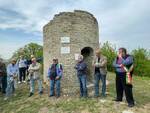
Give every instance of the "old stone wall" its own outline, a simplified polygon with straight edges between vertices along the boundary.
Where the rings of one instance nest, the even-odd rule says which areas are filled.
[[[77,83],[76,71],[75,71],[74,67],[76,62],[75,59],[75,54],[81,54],[81,50],[84,56],[86,61],[88,64],[88,79],[92,78],[93,76],[92,71],[91,62],[93,59],[93,53],[96,48],[99,47],[99,35],[98,24],[96,18],[91,14],[85,11],[77,10],[73,11],[75,12],[63,12],[56,15],[54,17],[48,24],[44,26],[43,30],[44,42],[44,48],[43,46],[44,52],[44,80],[46,80],[47,73],[50,63],[52,63],[52,59],[55,57],[58,58],[60,63],[62,63],[64,70],[64,74],[62,80],[62,88],[65,90],[69,89],[76,90],[72,87],[76,87]],[[67,38],[63,38],[65,42],[61,41],[63,37],[69,37]]]

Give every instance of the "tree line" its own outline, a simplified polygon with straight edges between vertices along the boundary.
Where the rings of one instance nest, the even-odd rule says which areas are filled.
[[[134,57],[134,66],[135,66],[134,70],[134,74],[138,76],[146,76],[150,77],[150,50],[149,50],[142,48],[138,48],[133,50],[130,53],[128,53]],[[114,68],[112,67],[112,63],[115,58],[117,55],[117,51],[115,47],[116,46],[114,46],[110,43],[109,42],[105,42],[101,47],[101,50],[104,55],[107,56],[108,60],[108,71],[114,72]]]
[[[132,50],[129,54],[133,55],[135,64],[134,62],[135,67],[134,70],[134,74],[138,76],[149,76],[150,78],[150,50],[149,50],[142,48],[138,48],[133,50]],[[14,53],[12,56],[12,58],[19,58],[20,55],[24,55],[27,59],[29,59],[31,54],[32,54],[37,58],[41,58],[42,60],[43,56],[43,48],[42,46],[35,43],[30,43],[24,46],[24,47],[19,49],[15,52]],[[103,43],[101,46],[101,51],[106,57],[107,55],[108,63],[108,71],[113,72],[114,72],[114,67],[113,69],[112,63],[116,56],[117,56],[117,52],[116,47],[107,41],[108,42]]]

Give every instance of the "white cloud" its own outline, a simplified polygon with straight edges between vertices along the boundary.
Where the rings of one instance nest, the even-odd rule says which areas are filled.
[[[0,17],[0,29],[8,29],[8,28],[21,30],[27,33],[31,33],[35,35],[43,37],[42,36],[42,27],[52,19],[54,15],[60,12],[67,11],[72,11],[75,9],[79,9],[88,11],[92,13],[97,19],[99,23],[100,33],[100,41],[102,42],[109,41],[114,44],[118,46],[124,46],[128,45],[128,47],[135,48],[135,47],[140,46],[148,48],[148,42],[150,42],[150,39],[147,37],[150,35],[149,31],[150,27],[149,21],[150,17],[149,13],[150,11],[150,6],[149,8],[150,1],[148,0],[113,0],[109,1],[103,0],[19,0],[0,0],[0,10],[2,9],[6,9],[6,14],[5,15]],[[142,36],[143,40],[147,40],[148,41],[143,41],[144,45],[140,43],[141,38]],[[130,40],[132,39],[132,41],[137,40],[136,44],[132,44]],[[6,20],[2,22],[1,21],[1,20]],[[13,13],[14,15],[9,15],[11,14]],[[15,18],[14,14],[15,15],[17,15]],[[2,47],[1,45],[0,48]]]
[[[11,43],[7,42],[7,46],[5,43],[1,43],[0,45],[1,51],[0,56],[3,58],[7,59],[11,57],[12,53],[16,51],[18,48],[23,47],[24,43],[16,43],[18,44],[14,43],[14,44],[10,42]]]
[[[109,2],[107,2],[104,0],[75,0],[77,1],[71,0],[66,0],[66,2],[62,0],[29,0],[25,0],[17,1],[19,0],[14,0],[8,1],[10,0],[6,0],[1,2],[0,7],[6,7],[13,11],[14,11],[25,17],[26,18],[20,19],[15,18],[8,23],[7,21],[5,26],[3,22],[1,29],[2,28],[9,28],[9,24],[11,29],[12,28],[17,28],[33,32],[33,31],[37,31],[41,32],[42,30],[43,25],[45,25],[54,15],[54,14],[58,13],[62,11],[68,11],[76,9],[81,9],[89,11],[94,14],[97,18],[100,24],[100,29],[102,26],[102,30],[109,32],[117,31],[125,28],[136,22],[137,20],[141,18],[142,15],[149,11],[148,3],[150,3],[148,0],[135,0],[137,1],[131,0],[127,0],[120,5],[120,2],[117,0],[118,4],[114,1],[116,4],[113,5],[117,7],[112,7]],[[108,7],[111,6],[111,8]]]
[[[38,32],[36,31],[40,32],[42,31],[42,27],[46,22],[46,16],[45,16],[47,12],[46,13],[43,9],[43,7],[48,5],[47,3],[42,0],[34,0],[30,1],[26,0],[22,1],[24,0],[20,1],[14,0],[12,4],[12,2],[2,2],[2,5],[1,3],[0,8],[5,8],[5,7],[9,8],[9,10],[13,11],[21,15],[26,18],[17,19],[19,18],[14,18],[10,20],[9,18],[5,23],[1,23],[1,28],[0,26],[1,30],[3,27],[3,29],[10,28],[22,29],[26,31],[27,33],[27,31],[32,32]]]

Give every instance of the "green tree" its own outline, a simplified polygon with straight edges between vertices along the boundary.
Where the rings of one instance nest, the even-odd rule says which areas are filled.
[[[28,60],[32,54],[33,55],[37,58],[42,58],[43,56],[43,47],[42,46],[35,43],[30,43],[26,45],[22,48],[20,48],[15,52],[14,53],[12,57],[13,58],[19,58],[20,55],[24,55]]]
[[[117,54],[116,51],[115,46],[114,46],[110,43],[108,41],[106,42],[101,46],[101,50],[102,54],[106,56],[107,57],[108,65],[107,63],[108,71],[113,71],[114,69],[112,66],[112,62],[113,62]]]
[[[150,59],[148,58],[150,58],[149,54],[150,56],[150,51],[147,50],[143,48],[139,48],[134,50],[130,53],[134,56],[135,63],[134,74],[140,76],[149,76],[150,78]]]

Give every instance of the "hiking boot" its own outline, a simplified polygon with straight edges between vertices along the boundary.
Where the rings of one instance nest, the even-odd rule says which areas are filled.
[[[4,101],[8,100],[8,97],[6,97],[5,96]]]
[[[113,101],[120,102],[122,102],[122,100],[117,99],[113,99]]]
[[[31,92],[29,95],[30,98],[31,96],[35,94]]]
[[[60,96],[61,95],[57,95],[56,98],[59,98]]]
[[[49,95],[49,97],[53,97],[55,95]]]
[[[43,93],[43,91],[40,91],[39,94],[42,95]]]
[[[94,99],[95,98],[101,97],[98,95],[94,95]]]
[[[20,80],[18,83],[19,84],[21,84]]]
[[[134,104],[128,104],[128,107],[134,107]]]
[[[4,94],[6,94],[6,91],[1,92]]]

